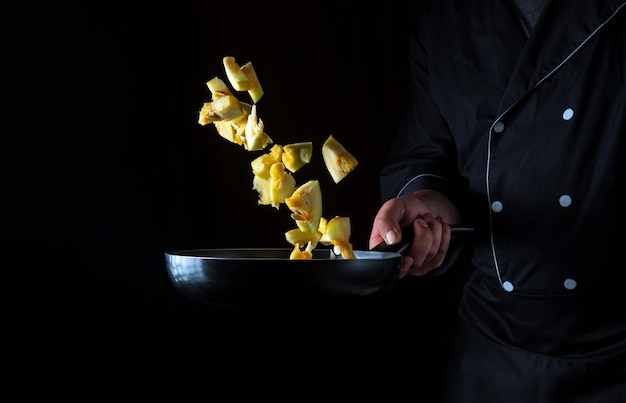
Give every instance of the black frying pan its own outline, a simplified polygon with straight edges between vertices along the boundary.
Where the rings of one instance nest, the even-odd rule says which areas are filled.
[[[381,296],[390,290],[398,279],[402,254],[410,244],[413,235],[405,234],[401,242],[390,247],[383,244],[369,251],[355,250],[356,259],[344,259],[334,254],[331,249],[317,248],[313,251],[313,258],[309,260],[289,260],[292,249],[284,248],[269,249],[263,248],[235,249],[203,249],[185,250],[165,253],[165,261],[169,276],[174,285],[184,296],[202,303],[231,306],[254,306],[270,304],[331,303]],[[470,232],[471,228],[460,226],[453,226],[453,233]]]

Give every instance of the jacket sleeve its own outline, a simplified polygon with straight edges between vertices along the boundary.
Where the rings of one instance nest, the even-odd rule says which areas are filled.
[[[418,33],[418,28],[423,32],[429,31],[420,28],[422,23],[418,17],[412,27],[409,46],[410,74],[409,90],[407,108],[381,173],[380,186],[382,201],[425,188],[439,191],[450,199],[458,206],[463,183],[458,172],[456,146],[451,132],[430,91],[429,78],[429,61],[427,48]],[[463,249],[463,240],[455,239],[451,244],[446,258],[441,267],[431,272],[435,276],[445,273],[454,263]]]
[[[421,24],[426,22],[417,17],[412,28],[409,45],[410,75],[407,107],[381,172],[380,187],[382,201],[419,189],[428,188],[442,192],[454,201],[457,199],[461,182],[458,175],[456,155],[456,147],[448,126],[441,114],[430,92],[428,51],[418,34],[418,30],[426,31]]]

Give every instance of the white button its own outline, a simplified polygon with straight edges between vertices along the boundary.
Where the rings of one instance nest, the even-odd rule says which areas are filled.
[[[562,115],[563,119],[566,120],[571,120],[574,115],[574,110],[570,108],[566,108],[568,109],[565,109]]]
[[[512,283],[508,281],[506,281],[502,283],[502,286],[505,291],[510,292],[514,290],[514,287]]]
[[[504,131],[504,127],[505,127],[503,122],[499,121],[495,123],[493,127],[493,131],[496,133],[501,133]]]
[[[572,201],[571,197],[568,195],[561,195],[559,199],[559,204],[563,207],[568,207],[571,205]]]
[[[577,282],[573,279],[569,279],[569,278],[564,281],[564,287],[569,290],[572,290],[576,288],[577,286]]]
[[[501,212],[503,208],[503,204],[500,201],[496,201],[492,203],[491,207],[493,212]]]

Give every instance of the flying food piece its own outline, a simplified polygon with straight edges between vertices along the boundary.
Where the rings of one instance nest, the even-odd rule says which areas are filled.
[[[279,208],[280,204],[285,202],[286,198],[292,195],[296,188],[296,182],[291,173],[285,170],[284,164],[281,162],[276,162],[270,168],[270,197],[271,205],[276,208]]]
[[[310,162],[313,148],[312,146],[312,142],[300,142],[296,143],[288,144],[283,147],[282,161],[287,169],[293,173],[294,173],[306,164]]]
[[[262,178],[269,179],[270,175],[270,169],[273,164],[281,161],[283,152],[283,148],[281,145],[275,144],[268,152],[259,156],[252,161],[251,164],[252,171],[254,175],[261,176]]]
[[[314,257],[313,256],[312,252],[314,248],[313,249],[312,243],[309,242],[304,249],[305,250],[301,249],[299,244],[296,244],[290,254],[289,260],[310,260]]]
[[[223,64],[225,71],[227,77],[230,83],[236,91],[246,91],[250,89],[250,83],[246,74],[237,63],[234,57],[230,56],[225,56],[223,59]]]
[[[290,255],[290,260],[311,260],[313,257],[313,251],[316,247],[322,234],[316,230],[315,232],[309,231],[302,231],[299,227],[285,232],[285,239],[294,246]]]
[[[227,86],[223,80],[218,77],[214,77],[213,79],[209,80],[206,84],[212,95],[213,100],[214,99],[222,95],[234,95]]]
[[[285,203],[292,212],[291,216],[295,221],[299,229],[306,232],[317,232],[322,215],[322,195],[318,180],[310,180],[298,187],[291,196],[285,199]]]
[[[231,95],[222,95],[209,102],[205,102],[202,107],[199,114],[199,124],[204,125],[218,121],[229,121],[238,120],[246,116],[246,111],[244,107],[237,98]]]
[[[248,115],[244,133],[246,141],[244,147],[249,151],[254,151],[263,150],[268,144],[272,143],[272,139],[264,132],[264,124],[262,120],[258,118],[256,104],[253,104],[249,115]]]
[[[322,147],[322,154],[325,165],[335,183],[339,183],[344,178],[358,166],[358,160],[350,153],[331,135],[327,138]]]
[[[257,191],[259,197],[258,204],[263,205],[270,205],[278,210],[283,202],[284,204],[286,198],[292,195],[296,187],[295,179],[290,172],[286,171],[282,162],[275,162],[270,166],[267,177],[264,172],[260,175],[254,175],[252,188]]]
[[[325,245],[333,245],[335,251],[338,251],[344,259],[357,259],[354,253],[352,244],[349,242],[351,234],[351,226],[349,217],[344,217],[336,216],[329,221],[322,230],[323,232],[319,240],[319,242]]]
[[[264,94],[263,89],[259,81],[255,70],[251,62],[248,62],[241,67],[241,68],[247,79],[249,84],[248,93],[254,103],[257,103]]]
[[[310,243],[311,250],[315,248],[319,241],[322,234],[316,231],[303,231],[299,228],[295,228],[285,232],[285,239],[291,244],[295,246],[298,245],[301,249],[306,245],[308,246]]]

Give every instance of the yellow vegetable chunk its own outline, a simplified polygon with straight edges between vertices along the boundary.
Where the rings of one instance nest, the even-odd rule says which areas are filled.
[[[271,202],[270,182],[269,178],[265,179],[259,176],[254,175],[253,180],[253,190],[256,190],[259,196],[258,205],[269,205],[273,202]]]
[[[336,184],[338,183],[358,166],[358,160],[350,153],[331,135],[327,138],[322,147],[322,155],[327,169]]]
[[[299,246],[310,244],[312,248],[316,247],[322,234],[320,232],[304,231],[298,228],[290,230],[285,233],[285,238],[290,244],[294,245],[301,245]]]
[[[245,113],[240,102],[239,102],[237,98],[231,95],[223,95],[215,98],[211,103],[211,107],[215,113],[223,120],[234,120],[239,119],[245,116]]]
[[[355,259],[356,257],[354,253],[352,244],[349,242],[351,234],[351,226],[349,217],[344,217],[336,216],[327,222],[319,242],[326,245],[332,245],[340,249],[342,257],[346,259]]]
[[[250,89],[250,84],[246,75],[237,63],[234,57],[230,56],[223,57],[223,65],[228,79],[230,83],[236,91],[246,91]]]
[[[312,142],[300,142],[286,145],[283,148],[282,161],[287,169],[292,172],[295,172],[306,164],[310,162],[313,148],[312,146]]]
[[[291,217],[295,220],[296,224],[300,230],[305,231],[313,232],[317,231],[319,226],[322,215],[322,196],[320,186],[318,180],[311,180],[298,187],[291,196],[285,199],[285,203],[292,212]]]
[[[221,118],[214,110],[211,102],[205,102],[201,108],[199,114],[198,123],[203,126],[213,122],[221,120]]]
[[[215,121],[214,124],[218,133],[222,137],[231,142],[239,145],[243,145],[240,139],[237,135],[235,128],[230,121]]]
[[[311,260],[313,257],[312,253],[313,247],[309,243],[304,250],[300,250],[300,245],[296,244],[290,254],[289,260]]]
[[[326,218],[322,217],[321,216],[320,222],[318,226],[318,231],[320,234],[324,234],[326,232],[326,228],[328,221]]]
[[[274,163],[281,162],[283,151],[283,147],[277,144],[271,148],[269,152],[261,155],[254,159],[251,163],[252,170],[253,174],[261,177],[265,179],[269,179],[270,175],[270,168]]]
[[[235,131],[234,137],[236,138],[235,142],[240,145],[246,147],[246,143],[245,130],[249,114],[249,110],[247,112],[244,106],[244,116],[240,119],[228,121],[232,126]]]
[[[245,137],[246,141],[244,145],[248,151],[256,151],[264,149],[268,144],[272,142],[271,138],[264,132],[264,124],[262,120],[257,118],[257,111],[256,104],[253,104],[250,113],[247,118],[247,122],[245,128]]]
[[[206,84],[211,93],[213,98],[220,95],[233,95],[229,88],[227,86],[224,81],[217,77],[212,78],[214,79],[209,80]]]
[[[253,101],[253,103],[257,103],[264,94],[263,89],[259,81],[255,70],[251,62],[248,62],[242,66],[241,69],[245,75],[248,81],[249,85],[248,93]]]
[[[270,168],[270,195],[271,205],[277,209],[281,203],[284,203],[286,198],[292,195],[296,187],[296,181],[290,173],[286,171],[282,162],[276,162]]]

